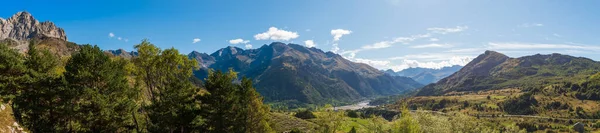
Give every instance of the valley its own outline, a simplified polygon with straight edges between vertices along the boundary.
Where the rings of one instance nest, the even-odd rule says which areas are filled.
[[[360,102],[349,105],[334,107],[334,110],[356,110],[366,108],[372,108],[376,106],[369,105],[370,101],[371,100],[366,100],[364,101],[360,101]]]
[[[600,3],[515,1],[426,2],[420,1],[320,1],[251,1],[195,1],[162,3],[155,1],[134,2],[128,1],[97,1],[44,2],[45,4],[13,1],[0,11],[0,46],[0,133],[89,133],[93,132],[124,133],[403,133],[552,133],[561,132],[600,133],[600,50],[593,23],[600,19],[580,9],[596,9],[569,7],[596,5]],[[514,7],[511,11],[498,7]],[[110,4],[124,4],[120,8]]]

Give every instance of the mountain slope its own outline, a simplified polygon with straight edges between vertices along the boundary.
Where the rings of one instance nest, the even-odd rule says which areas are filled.
[[[475,91],[493,89],[499,89],[511,87],[521,88],[534,87],[551,84],[565,82],[579,82],[584,80],[588,77],[600,71],[600,63],[587,58],[564,55],[559,54],[543,55],[539,54],[517,58],[509,58],[508,56],[492,51],[487,51],[479,56],[465,66],[459,71],[446,78],[443,79],[434,84],[427,85],[420,90],[416,95],[441,95],[450,92]]]
[[[410,68],[395,72],[391,70],[386,70],[385,72],[391,75],[400,76],[404,76],[409,77],[413,79],[422,84],[425,84],[434,83],[445,77],[449,76],[462,68],[462,66],[455,65],[455,66],[448,67],[444,67],[439,69],[423,68]]]
[[[195,52],[190,53],[190,58],[196,59],[203,66],[207,66],[203,70],[195,72],[196,76],[203,79],[207,74],[206,69],[210,68],[218,70],[227,70],[231,68],[239,73],[240,76],[244,76],[252,78],[259,92],[264,96],[266,101],[275,101],[296,100],[306,103],[324,103],[332,100],[339,101],[351,101],[366,97],[397,94],[405,91],[414,89],[422,86],[421,84],[407,77],[399,77],[387,75],[380,71],[368,65],[359,63],[355,63],[345,59],[339,55],[329,52],[326,53],[316,48],[308,48],[300,45],[292,44],[285,44],[276,42],[269,45],[264,45],[257,49],[244,50],[236,47],[229,47],[221,49],[213,53],[209,56]]]

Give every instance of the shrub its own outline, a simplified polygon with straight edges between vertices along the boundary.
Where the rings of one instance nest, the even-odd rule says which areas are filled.
[[[503,103],[503,107],[504,111],[510,114],[524,115],[528,115],[536,113],[535,112],[535,110],[531,107],[537,106],[538,102],[534,97],[532,93],[526,93],[516,98],[512,98],[508,100]]]
[[[317,117],[311,112],[313,111],[307,110],[304,110],[297,112],[294,116],[301,119],[312,119]]]
[[[353,110],[351,110],[347,112],[347,116],[353,118],[358,118],[359,116],[358,112]]]

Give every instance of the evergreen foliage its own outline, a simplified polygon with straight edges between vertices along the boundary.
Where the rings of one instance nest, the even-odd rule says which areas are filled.
[[[99,47],[90,45],[82,45],[78,51],[63,61],[53,53],[45,49],[39,49],[31,43],[26,57],[3,44],[0,44],[0,93],[4,101],[11,103],[16,121],[32,132],[237,132],[258,133],[273,132],[268,122],[269,107],[263,104],[263,99],[252,85],[251,80],[246,78],[238,79],[235,72],[211,72],[205,83],[194,79],[192,71],[198,69],[198,63],[181,54],[174,48],[162,50],[145,40],[140,44],[135,46],[140,55],[132,59],[132,63],[122,58],[112,58],[106,55]]]
[[[15,50],[10,48],[5,44],[1,43],[0,46],[0,96],[3,96],[4,101],[11,101],[11,100],[17,92],[17,88],[20,88],[21,83],[24,77],[22,76],[26,73],[26,68],[24,63],[26,59],[22,55]]]
[[[71,104],[69,99],[72,99],[73,94],[67,93],[67,84],[63,76],[55,71],[59,65],[58,58],[47,50],[39,50],[34,46],[34,42],[32,41],[29,46],[28,55],[24,63],[27,69],[24,75],[24,80],[20,84],[17,91],[11,94],[15,96],[12,105],[15,118],[19,123],[21,125],[33,132],[67,132],[76,130],[70,127],[79,126],[74,124],[73,122],[75,118],[71,117],[73,105]]]
[[[219,71],[215,72],[211,70],[205,84],[205,89],[209,93],[201,97],[203,103],[203,107],[211,107],[204,110],[203,111],[206,120],[206,124],[204,128],[209,130],[206,132],[213,132],[217,133],[224,132],[272,132],[266,120],[266,115],[269,111],[268,107],[262,104],[262,99],[253,87],[251,82],[248,78],[243,78],[240,84],[235,84],[237,78],[236,73],[232,70],[226,73]]]
[[[134,46],[140,55],[132,60],[136,67],[135,75],[138,81],[138,85],[145,87],[145,91],[150,104],[145,106],[149,120],[149,124],[148,129],[152,132],[187,132],[200,130],[200,126],[203,124],[203,120],[199,113],[200,109],[200,105],[196,98],[199,94],[199,88],[189,80],[192,76],[192,71],[199,68],[196,61],[188,59],[186,56],[182,55],[174,48],[167,49],[163,51],[145,39],[139,44]]]

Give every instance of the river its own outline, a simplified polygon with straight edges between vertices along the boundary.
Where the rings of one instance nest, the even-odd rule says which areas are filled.
[[[333,109],[338,110],[356,110],[364,108],[376,107],[377,106],[373,106],[369,105],[370,100],[366,100],[364,101],[363,101],[350,105],[336,107]]]

